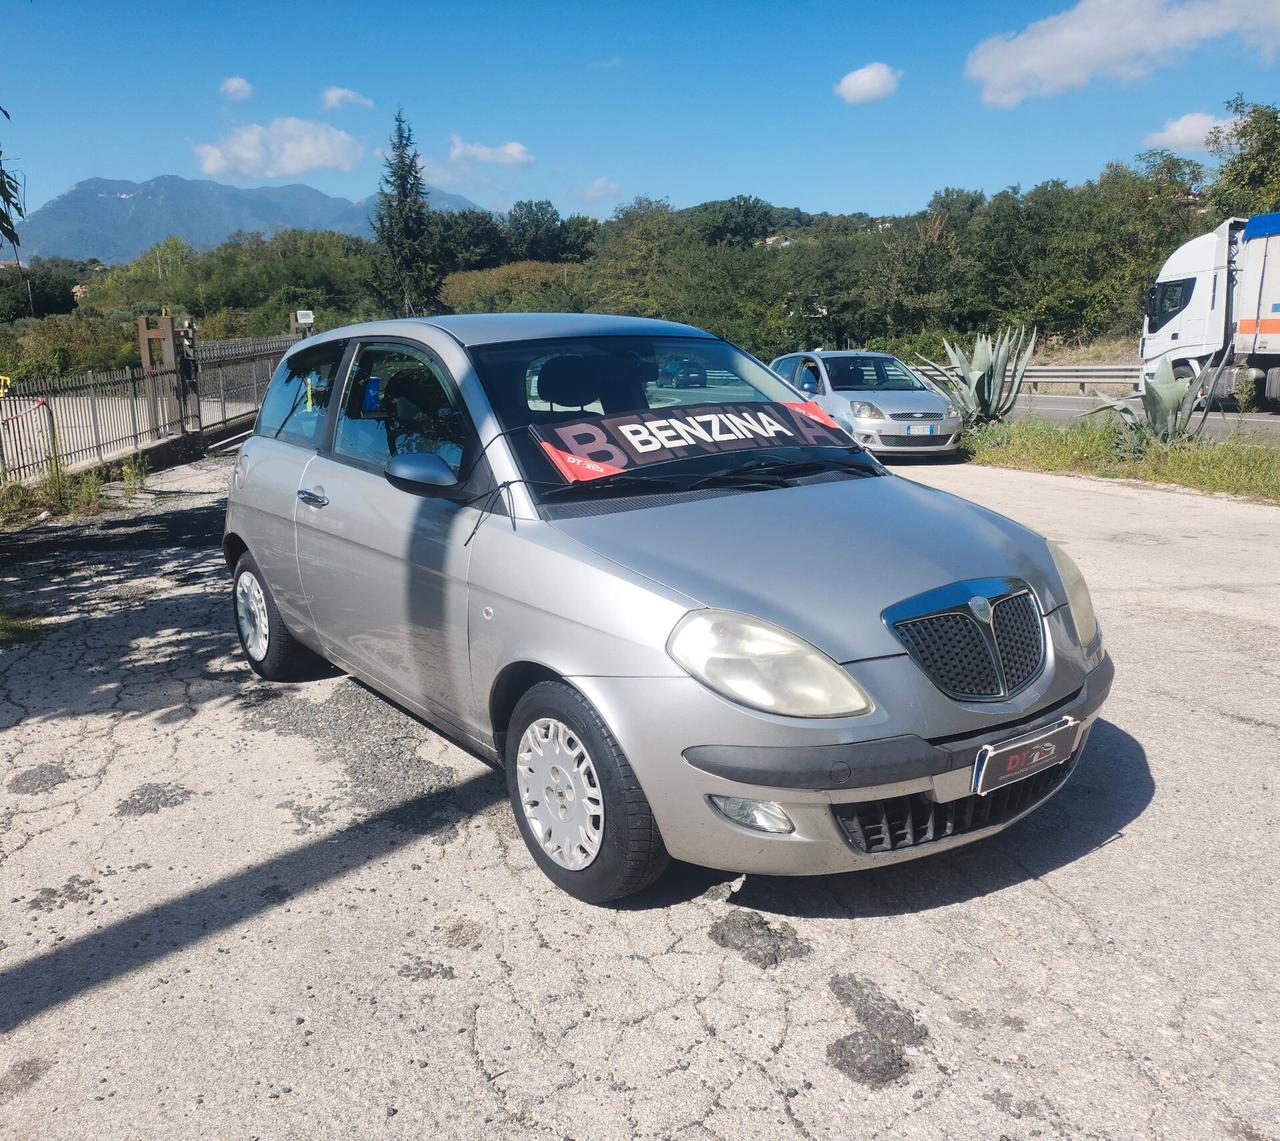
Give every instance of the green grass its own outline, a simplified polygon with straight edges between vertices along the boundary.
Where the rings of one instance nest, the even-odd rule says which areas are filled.
[[[1280,449],[1254,442],[1240,432],[1221,442],[1207,441],[1166,446],[1151,443],[1140,458],[1126,458],[1121,447],[1122,436],[1114,426],[1101,419],[1062,424],[1036,419],[1009,424],[991,425],[965,434],[965,447],[974,463],[1045,472],[1079,474],[1173,484],[1207,492],[1222,492],[1280,503]]]
[[[39,618],[18,612],[0,610],[0,649],[35,639],[42,633]]]

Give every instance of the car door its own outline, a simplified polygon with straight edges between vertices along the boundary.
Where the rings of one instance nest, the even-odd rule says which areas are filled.
[[[297,495],[302,475],[323,437],[330,398],[339,377],[348,341],[336,340],[298,351],[284,358],[271,378],[251,437],[241,449],[233,475],[235,527],[261,569],[286,625],[296,632],[312,628],[312,617],[303,595],[298,566],[295,529]]]
[[[297,536],[302,585],[326,652],[392,696],[425,713],[463,723],[470,712],[471,693],[467,633],[468,538],[480,518],[482,499],[487,470],[479,471],[474,433],[459,395],[441,363],[421,345],[391,339],[357,343],[347,382],[333,418],[332,440],[307,466],[298,495]],[[391,455],[430,451],[441,455],[456,474],[471,473],[467,490],[452,498],[420,496],[391,486],[382,469]]]

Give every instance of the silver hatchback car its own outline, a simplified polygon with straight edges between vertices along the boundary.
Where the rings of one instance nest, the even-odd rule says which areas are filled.
[[[231,479],[224,543],[239,637],[252,669],[269,680],[295,677],[318,654],[505,767],[515,818],[535,861],[558,886],[593,903],[624,896],[654,881],[671,857],[734,872],[820,874],[872,867],[954,848],[1005,828],[1050,798],[1073,772],[1113,676],[1082,575],[1063,549],[993,512],[890,474],[814,404],[734,345],[684,324],[607,316],[518,314],[395,320],[337,329],[299,342],[277,368]],[[694,392],[656,387],[657,376],[695,366],[708,381]]]
[[[779,357],[770,366],[830,414],[862,446],[878,454],[949,454],[958,451],[963,424],[957,405],[926,384],[898,358],[886,353],[863,351],[816,351]]]

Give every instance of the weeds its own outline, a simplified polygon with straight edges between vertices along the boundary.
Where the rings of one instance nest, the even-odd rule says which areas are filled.
[[[0,484],[0,526],[19,524],[47,512],[56,515],[92,515],[100,511],[106,478],[103,469],[94,468],[76,475],[69,475],[59,466],[47,474],[36,484],[26,485],[13,481]]]
[[[126,499],[132,499],[144,491],[147,477],[150,472],[150,463],[145,453],[137,452],[125,460],[121,468],[121,472],[125,495]]]
[[[1220,492],[1280,502],[1280,449],[1253,442],[1241,431],[1222,441],[1186,440],[1171,444],[1150,441],[1139,457],[1130,453],[1125,434],[1116,423],[1090,420],[1061,424],[1035,418],[1017,422],[990,425],[965,433],[964,446],[974,463],[1035,471],[1080,474],[1174,484],[1207,492]]]

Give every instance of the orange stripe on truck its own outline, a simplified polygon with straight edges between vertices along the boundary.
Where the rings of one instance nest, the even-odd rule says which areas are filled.
[[[1241,334],[1266,333],[1280,333],[1280,318],[1265,318],[1260,320],[1250,319],[1241,319],[1238,323],[1237,332]]]

